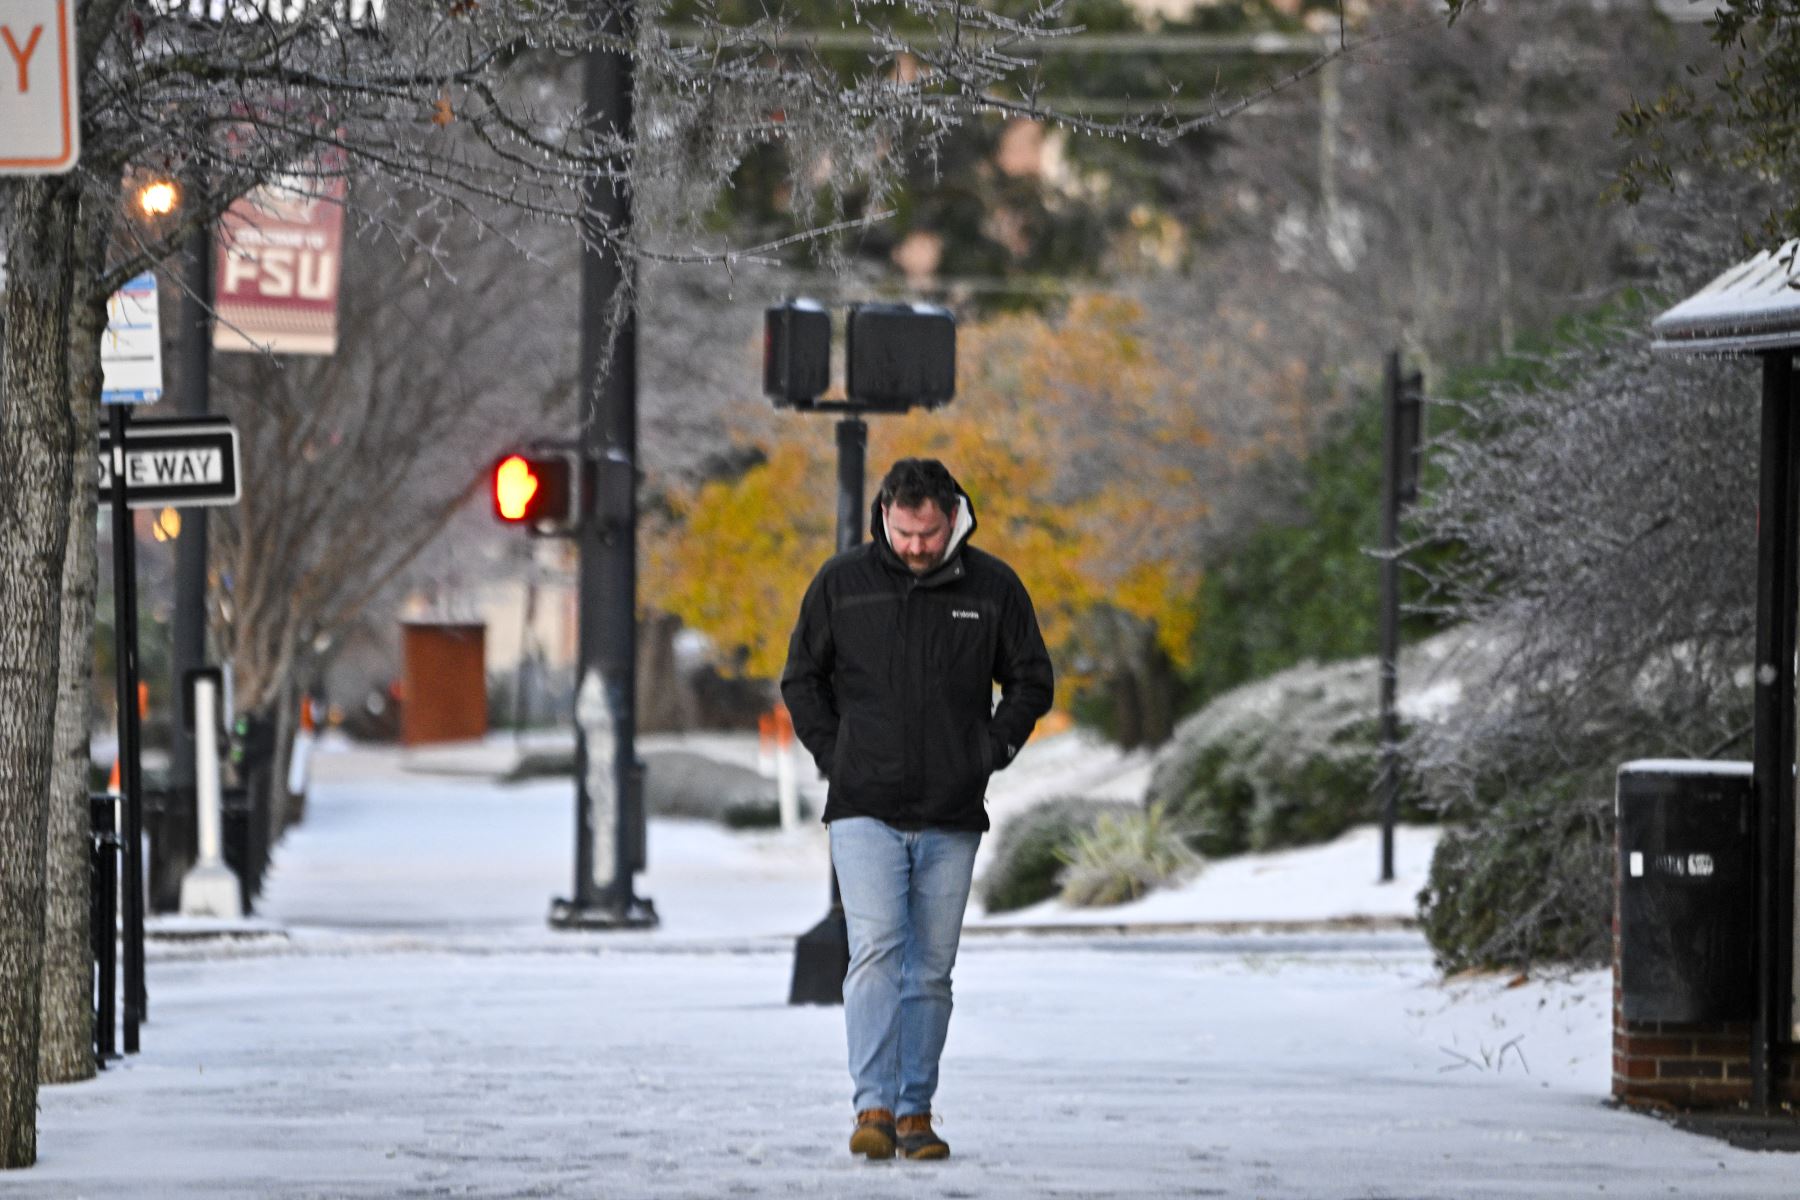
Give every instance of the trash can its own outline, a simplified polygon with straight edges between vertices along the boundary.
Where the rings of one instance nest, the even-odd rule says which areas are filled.
[[[1751,763],[1689,760],[1641,760],[1619,767],[1617,786],[1620,969],[1623,1015],[1627,1021],[1713,1022],[1747,1019],[1753,1010],[1752,960],[1754,940],[1753,786]]]

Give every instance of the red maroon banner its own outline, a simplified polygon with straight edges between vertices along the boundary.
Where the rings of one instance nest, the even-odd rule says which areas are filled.
[[[297,176],[260,187],[232,205],[220,222],[215,266],[216,350],[325,355],[336,352],[337,296],[342,261],[344,177]]]

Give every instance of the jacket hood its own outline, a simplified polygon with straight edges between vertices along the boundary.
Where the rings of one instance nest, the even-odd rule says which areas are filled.
[[[972,501],[960,485],[952,479],[958,498],[958,508],[953,520],[951,536],[941,563],[929,573],[927,579],[954,562],[960,550],[977,527]],[[878,493],[871,506],[871,535],[883,560],[903,570],[909,570],[891,546]]]

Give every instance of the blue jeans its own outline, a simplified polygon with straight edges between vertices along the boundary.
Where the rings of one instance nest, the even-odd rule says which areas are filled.
[[[845,910],[851,959],[844,987],[845,1016],[855,1111],[884,1107],[902,1116],[930,1112],[952,1008],[951,973],[958,947],[980,833],[931,829],[903,833],[872,817],[835,819],[829,826],[831,853]]]

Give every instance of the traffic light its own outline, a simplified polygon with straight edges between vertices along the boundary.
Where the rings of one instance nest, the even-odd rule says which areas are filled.
[[[491,488],[495,513],[502,523],[525,526],[535,533],[551,534],[569,532],[577,522],[581,475],[579,457],[572,452],[537,452],[507,454],[496,462],[491,473]]]
[[[914,407],[936,407],[948,402],[955,395],[955,320],[946,308],[920,304],[860,304],[851,306],[846,323],[847,390],[850,401],[858,406],[899,411]]]
[[[831,318],[816,301],[798,299],[765,309],[764,394],[778,407],[808,407],[830,387]]]

